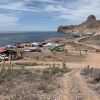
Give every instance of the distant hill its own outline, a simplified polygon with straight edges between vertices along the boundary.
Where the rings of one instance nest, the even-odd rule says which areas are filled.
[[[78,25],[62,26],[59,26],[58,28],[58,32],[66,33],[70,33],[81,34],[99,34],[100,30],[100,20],[96,20],[96,17],[93,15],[89,15],[91,16],[88,16],[87,20],[84,22]]]

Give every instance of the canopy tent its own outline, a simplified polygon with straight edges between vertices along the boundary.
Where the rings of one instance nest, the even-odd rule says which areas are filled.
[[[53,47],[62,46],[62,44],[54,43],[48,43],[43,46],[45,47],[51,47],[52,46]]]

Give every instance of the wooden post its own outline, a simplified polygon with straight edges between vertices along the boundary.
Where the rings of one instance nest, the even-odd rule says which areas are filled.
[[[20,52],[21,58],[23,58],[23,54],[24,53]]]
[[[80,49],[80,51],[80,57],[82,54]]]
[[[3,73],[5,68],[5,57],[4,57],[2,70],[1,70],[0,75],[1,77]]]
[[[89,50],[85,50],[86,56],[88,51]]]
[[[67,60],[63,60],[62,63],[62,68],[65,69],[67,68],[66,61]]]
[[[12,67],[12,54],[10,54],[10,70],[14,69]]]

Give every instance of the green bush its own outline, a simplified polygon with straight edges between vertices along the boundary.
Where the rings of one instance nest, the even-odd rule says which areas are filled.
[[[52,68],[50,65],[50,67],[43,70],[43,74],[45,75],[49,75],[53,76],[57,74],[58,73],[62,73],[62,74],[70,71],[72,69],[67,68],[65,65],[64,63],[63,66],[64,64],[63,68],[61,68],[57,66],[56,66],[54,63]]]
[[[47,76],[47,74],[51,75],[55,75],[55,74],[60,72],[62,70],[54,65],[53,66],[53,67],[48,68],[44,70],[43,69],[43,74],[46,74]]]

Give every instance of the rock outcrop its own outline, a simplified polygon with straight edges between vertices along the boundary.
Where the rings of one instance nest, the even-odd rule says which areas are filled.
[[[82,34],[99,34],[100,30],[100,20],[96,20],[96,17],[94,15],[90,15],[85,22],[82,23],[78,25],[62,26],[59,26],[58,28],[58,32],[65,33],[69,33]]]

